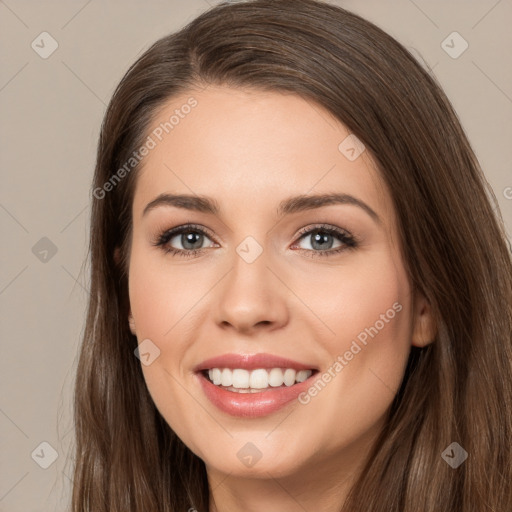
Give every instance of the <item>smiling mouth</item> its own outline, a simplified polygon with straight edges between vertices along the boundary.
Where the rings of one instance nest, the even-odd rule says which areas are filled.
[[[317,373],[319,371],[314,369],[304,370],[296,370],[292,368],[261,368],[252,370],[248,370],[239,368],[213,368],[199,372],[214,385],[224,390],[236,393],[258,393],[270,391],[281,388],[291,387],[305,381]]]

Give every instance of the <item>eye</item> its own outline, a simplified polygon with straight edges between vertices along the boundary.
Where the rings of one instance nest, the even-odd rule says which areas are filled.
[[[210,239],[209,234],[206,229],[196,225],[183,225],[163,232],[158,237],[156,241],[153,245],[160,247],[166,253],[171,253],[179,256],[190,257],[195,255],[203,251],[205,241]],[[175,245],[181,245],[181,247],[175,247]]]
[[[354,249],[358,246],[358,242],[355,237],[346,231],[336,227],[328,225],[321,225],[310,228],[306,228],[299,233],[300,237],[299,239],[308,242],[309,247],[302,247],[301,249],[309,252],[311,257],[323,256],[327,256],[340,253],[342,251]],[[297,242],[291,248],[297,247]],[[339,241],[336,247],[336,241]]]
[[[323,224],[303,229],[299,234],[299,241],[292,245],[292,249],[297,247],[302,239],[311,247],[299,247],[301,251],[306,251],[310,257],[331,256],[346,250],[352,250],[358,247],[358,240],[347,231],[330,225]],[[160,247],[166,254],[170,253],[177,256],[186,257],[192,257],[205,251],[204,245],[207,240],[211,241],[212,237],[206,228],[191,224],[181,226],[162,232],[157,238],[153,245]],[[209,247],[216,246],[214,241]]]

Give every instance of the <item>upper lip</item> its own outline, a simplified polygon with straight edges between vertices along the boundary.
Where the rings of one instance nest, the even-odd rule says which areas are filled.
[[[263,368],[289,368],[297,370],[316,370],[316,368],[310,365],[286,358],[266,353],[248,354],[243,354],[229,353],[205,360],[195,367],[193,371],[198,372],[215,368],[225,368],[238,369],[236,368],[251,370]]]

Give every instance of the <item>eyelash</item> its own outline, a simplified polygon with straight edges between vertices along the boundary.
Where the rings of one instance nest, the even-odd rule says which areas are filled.
[[[298,237],[297,242],[301,240],[306,234],[311,234],[316,232],[325,233],[335,236],[345,245],[336,249],[324,250],[317,251],[306,249],[300,249],[311,254],[310,257],[321,257],[334,255],[346,250],[353,250],[357,248],[359,244],[359,240],[347,231],[325,224],[321,224],[302,229],[297,235]],[[204,249],[185,250],[173,248],[165,245],[177,235],[185,233],[199,233],[209,238],[213,238],[209,231],[198,225],[192,224],[188,224],[164,231],[160,234],[152,245],[159,247],[163,250],[165,254],[187,258],[191,258],[201,253]]]

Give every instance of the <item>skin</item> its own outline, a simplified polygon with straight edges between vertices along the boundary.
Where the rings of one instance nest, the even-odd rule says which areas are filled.
[[[160,349],[160,356],[142,370],[153,400],[166,421],[189,448],[205,462],[211,489],[211,511],[290,512],[309,510],[338,511],[366,459],[402,379],[411,345],[422,346],[433,341],[434,331],[429,304],[419,292],[414,298],[401,256],[394,206],[367,150],[352,162],[337,148],[350,132],[321,106],[292,94],[212,86],[172,98],[156,116],[151,130],[164,122],[192,96],[199,102],[146,157],[136,185],[133,204],[133,232],[129,271],[130,327],[140,342],[148,338]],[[304,362],[325,372],[345,352],[360,333],[375,324],[396,302],[403,307],[336,375],[307,405],[296,402],[262,418],[237,418],[220,411],[205,396],[192,369],[203,360],[229,352],[248,353],[266,352]],[[161,232],[188,223],[200,224],[213,234],[204,238],[202,253],[189,258],[168,254],[152,244]],[[380,217],[379,223],[355,204],[334,204],[277,218],[278,203],[291,196],[335,192],[353,195],[371,207]],[[358,247],[314,259],[310,253],[320,251],[311,233],[297,237],[300,228],[315,227],[320,222],[346,230],[359,239]],[[162,192],[204,195],[215,199],[221,211],[216,215],[162,205],[142,215],[145,206]],[[249,235],[261,246],[262,254],[249,265],[236,251],[237,246]],[[249,441],[263,454],[256,464],[247,468],[236,454]],[[325,247],[332,251],[344,244],[333,236]],[[172,247],[185,250],[182,236],[172,238]]]

